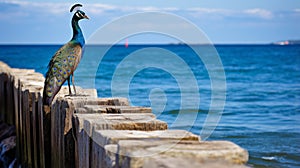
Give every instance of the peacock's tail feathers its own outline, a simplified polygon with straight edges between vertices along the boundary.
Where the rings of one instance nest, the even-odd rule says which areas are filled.
[[[75,70],[81,58],[81,48],[79,44],[75,44],[71,41],[58,50],[54,56],[52,58],[48,66],[48,71],[46,75],[46,79],[44,85],[44,94],[43,92],[44,100],[44,105],[51,105],[52,102],[55,96],[59,91],[61,87],[64,83]]]

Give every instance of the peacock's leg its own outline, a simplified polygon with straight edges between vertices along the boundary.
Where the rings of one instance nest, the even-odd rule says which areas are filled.
[[[70,75],[68,78],[68,85],[69,91],[69,95],[73,95],[72,94],[70,86]]]
[[[74,75],[72,73],[72,82],[74,91],[74,95],[76,95],[76,90],[74,80]]]

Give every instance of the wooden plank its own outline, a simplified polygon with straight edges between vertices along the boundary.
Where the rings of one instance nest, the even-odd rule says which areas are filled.
[[[90,167],[89,162],[89,157],[90,159],[89,153],[90,155],[89,149],[90,143],[90,139],[88,135],[85,131],[81,131],[77,136],[77,140],[79,144],[78,145],[78,168],[85,167]]]
[[[57,143],[58,139],[58,126],[57,122],[59,119],[57,115],[58,108],[58,104],[59,103],[55,102],[51,109],[51,120],[50,118],[51,124],[50,136],[51,140],[51,166],[54,167],[59,168],[58,157],[59,157],[58,154],[59,144]]]
[[[6,73],[2,73],[1,75],[0,73],[0,120],[4,121],[5,123],[6,115],[6,88],[7,78],[8,78]]]
[[[61,110],[62,120],[61,122],[63,131],[62,135],[63,145],[62,157],[61,158],[65,168],[74,168],[75,166],[75,145],[74,134],[74,130],[72,127],[72,119],[75,109],[73,102],[71,102],[68,100],[64,100],[63,102],[62,100]]]
[[[83,129],[81,127],[83,121],[77,117],[73,117],[72,119],[73,123],[73,127],[75,136],[75,167],[77,168],[86,167],[90,167],[89,162],[90,164],[89,157],[90,159],[89,153],[90,155],[89,148],[90,144],[86,142],[89,142],[90,137],[87,132]]]
[[[25,90],[24,93],[23,103],[24,103],[25,122],[25,132],[27,153],[27,165],[28,167],[32,167],[32,161],[31,140],[31,119],[30,121],[31,116],[29,104],[29,90]]]
[[[37,153],[38,145],[37,141],[38,143],[37,137],[38,139],[37,132],[37,105],[35,93],[31,93],[32,107],[32,123],[31,121],[32,135],[33,135],[32,138],[33,146],[32,144],[33,156],[33,166],[36,168],[38,168],[38,158]]]
[[[24,133],[24,129],[23,110],[23,95],[21,83],[20,79],[18,79],[18,97],[19,105],[18,103],[19,113],[19,137],[18,137],[20,144],[20,164],[25,165],[26,159],[25,144]]]
[[[39,157],[38,155],[39,164],[38,168],[45,168],[45,160],[44,141],[44,137],[43,120],[44,120],[43,115],[43,105],[42,98],[40,93],[38,93],[38,97],[37,114],[37,122],[38,127],[37,131],[38,143],[38,151]]]
[[[8,92],[9,88],[8,90],[9,84],[9,80],[10,76],[7,76],[7,78],[4,84],[4,90],[5,88],[4,92],[5,96],[4,113],[4,122],[10,124],[11,124],[9,120],[10,116],[10,112],[8,111],[10,104],[10,100],[9,102],[10,98],[9,91]]]
[[[64,144],[65,144],[64,132],[66,115],[66,111],[67,105],[65,101],[57,101],[53,104],[51,112],[51,143],[52,149],[51,147],[52,162],[51,160],[52,167],[64,167],[65,163],[65,148]]]
[[[104,167],[104,164],[102,164],[103,162],[102,158],[106,157],[104,155],[105,151],[103,147],[98,144],[94,141],[91,143],[90,160],[90,167],[102,167],[100,166]]]
[[[97,130],[95,129],[102,130],[110,129],[119,130],[140,130],[144,131],[163,130],[167,129],[167,123],[164,122],[156,119],[155,115],[147,113],[137,113],[115,114],[102,114],[97,113],[93,114],[74,114],[75,117],[78,118],[80,128],[77,129],[79,130],[83,129],[88,132],[89,135],[92,135],[92,130]]]
[[[55,117],[51,119],[56,121],[54,123],[55,130],[54,128],[55,131],[52,131],[51,136],[55,135],[56,138],[55,141],[54,140],[56,146],[53,146],[53,148],[56,148],[56,152],[54,157],[56,158],[55,161],[57,162],[57,166],[55,165],[54,167],[60,167],[62,166],[60,161],[62,146],[61,139],[61,135],[60,131],[62,126],[61,124],[60,105],[61,102],[59,102],[57,108],[57,109],[52,113],[56,115],[51,115]]]
[[[114,114],[125,113],[152,113],[152,109],[150,107],[146,107],[130,106],[123,106],[105,105],[85,105],[84,107],[85,111],[84,112],[82,111],[81,113],[110,113]]]
[[[20,143],[20,120],[19,122],[20,116],[19,116],[20,114],[19,103],[22,103],[19,101],[20,93],[19,95],[19,91],[18,89],[20,85],[20,81],[18,79],[17,85],[18,86],[13,88],[14,98],[14,104],[15,120],[16,136],[16,155],[17,161],[20,161],[20,155],[21,153],[20,146],[21,148]],[[15,81],[14,82],[15,84]]]
[[[59,102],[58,110],[56,112],[56,116],[55,120],[57,121],[56,124],[56,130],[58,130],[54,133],[57,134],[57,157],[58,155],[57,160],[59,167],[63,168],[64,166],[64,132],[64,131],[65,114],[66,114],[64,107],[63,108],[64,102],[62,101]]]
[[[46,168],[50,168],[52,167],[51,163],[52,159],[51,150],[52,145],[51,142],[51,113],[44,113],[44,110],[43,113],[43,132],[44,152],[45,166]]]
[[[9,88],[10,92],[11,98],[10,97],[11,105],[9,108],[11,109],[9,109],[11,112],[11,119],[10,119],[12,124],[15,125],[15,116],[16,118],[15,114],[15,110],[14,112],[15,108],[13,107],[15,107],[14,96],[14,78],[16,77],[12,76],[11,78],[10,85],[10,90]]]
[[[6,102],[6,123],[13,125],[14,125],[14,109],[13,92],[13,78],[12,76],[8,76],[8,78],[6,84],[6,96],[5,94]]]
[[[79,125],[79,121],[74,117],[72,117],[72,131],[74,142],[74,163],[75,161],[74,166],[75,168],[79,168],[79,150],[78,139],[79,129],[78,131]]]
[[[22,108],[21,114],[22,112],[21,116],[21,120],[20,120],[22,123],[21,128],[22,126],[21,135],[21,139],[23,150],[22,149],[23,153],[22,154],[23,158],[22,165],[28,165],[28,159],[27,146],[26,129],[26,107],[25,103],[26,99],[27,99],[25,95],[25,91],[21,91],[21,102],[22,100],[21,107],[22,105],[21,110]]]
[[[98,98],[90,97],[80,96],[76,96],[74,97],[62,97],[66,100],[69,100],[73,104],[75,108],[81,108],[85,106],[86,105],[106,105],[123,106],[129,106],[129,103],[127,98]]]

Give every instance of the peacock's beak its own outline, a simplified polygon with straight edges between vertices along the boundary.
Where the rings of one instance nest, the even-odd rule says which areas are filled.
[[[90,18],[86,15],[84,15],[85,20],[86,19],[88,19]]]

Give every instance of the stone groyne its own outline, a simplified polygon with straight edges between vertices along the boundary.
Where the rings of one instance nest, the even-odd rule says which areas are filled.
[[[121,168],[160,167],[172,168],[179,167],[245,167],[245,164],[248,160],[248,152],[234,143],[226,141],[201,141],[198,136],[183,130],[168,130],[166,123],[157,119],[152,113],[151,108],[145,107],[135,107],[131,106],[126,98],[98,98],[95,89],[82,89],[77,87],[78,96],[66,96],[69,90],[63,86],[53,103],[49,114],[43,113],[42,94],[44,78],[42,74],[38,73],[33,70],[12,68],[0,61],[0,120],[15,127],[15,151],[16,158],[15,163],[24,167],[76,167],[80,168],[85,167]]]

